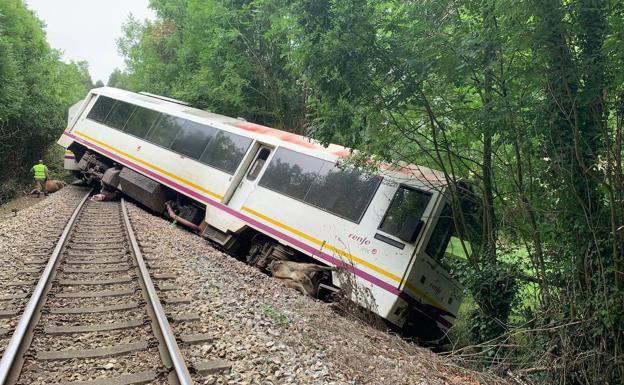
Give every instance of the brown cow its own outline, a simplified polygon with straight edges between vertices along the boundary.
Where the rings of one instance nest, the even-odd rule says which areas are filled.
[[[316,296],[316,290],[320,279],[322,278],[323,272],[335,270],[335,268],[309,263],[303,263],[288,261],[274,261],[269,264],[268,269],[272,274],[276,278],[282,282],[288,287],[294,288],[304,294],[311,296]]]
[[[50,180],[50,179],[45,181],[45,192],[48,193],[53,193],[58,191],[67,185],[66,184],[66,183],[62,181],[58,180]],[[28,194],[31,195],[40,193],[36,190],[38,189],[34,189]]]
[[[54,180],[48,179],[45,183],[45,187],[47,192],[49,193],[53,193],[58,191],[67,185],[66,184],[66,183],[62,181],[58,180]]]

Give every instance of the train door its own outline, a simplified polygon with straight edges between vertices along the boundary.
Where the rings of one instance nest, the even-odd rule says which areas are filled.
[[[273,148],[265,145],[260,145],[257,150],[252,161],[247,168],[236,189],[230,199],[227,203],[229,207],[237,210],[241,209],[248,197],[256,187],[259,179],[259,176],[265,167],[268,159],[272,152]]]

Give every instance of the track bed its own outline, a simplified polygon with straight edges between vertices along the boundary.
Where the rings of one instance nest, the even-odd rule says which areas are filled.
[[[31,267],[23,269],[9,286],[16,288],[3,294],[2,300],[10,304],[0,312],[0,317],[9,320],[2,330],[3,336],[12,335],[11,341],[4,346],[0,372],[0,383],[5,376],[7,384],[89,384],[96,385],[188,383],[192,382],[157,296],[128,220],[124,216],[124,205],[118,202],[96,203],[87,201],[77,209],[51,256],[48,249],[32,248],[32,259],[24,262]],[[42,274],[38,279],[33,279],[33,274]]]

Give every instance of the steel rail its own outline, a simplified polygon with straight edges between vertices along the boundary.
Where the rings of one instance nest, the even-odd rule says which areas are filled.
[[[172,362],[178,380],[181,385],[192,385],[193,381],[177,344],[175,337],[172,332],[167,318],[159,299],[145,263],[137,241],[132,229],[131,223],[127,212],[125,200],[123,197],[121,201],[122,212],[129,239],[147,292],[151,304],[168,352]]]
[[[39,305],[54,269],[61,251],[74,224],[81,210],[92,191],[92,188],[82,199],[76,208],[67,223],[37,284],[27,304],[0,362],[0,384],[5,384],[16,358],[29,327]]]

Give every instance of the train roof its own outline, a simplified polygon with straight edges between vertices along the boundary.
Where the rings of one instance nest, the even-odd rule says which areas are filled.
[[[90,91],[96,94],[100,94],[176,115],[181,115],[204,124],[217,125],[228,130],[249,136],[269,144],[284,147],[328,160],[336,161],[350,156],[353,151],[348,148],[335,144],[324,146],[319,142],[311,138],[247,121],[240,118],[234,118],[191,107],[182,102],[178,102],[173,99],[161,97],[157,95],[136,93],[112,87],[101,87]],[[425,167],[411,164],[402,163],[398,165],[384,164],[380,165],[380,173],[406,183],[415,178],[428,183],[435,187],[446,185],[446,178],[442,172]]]

